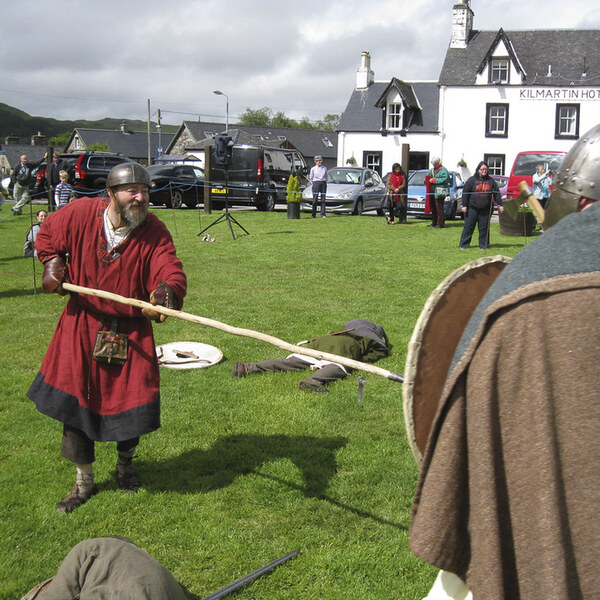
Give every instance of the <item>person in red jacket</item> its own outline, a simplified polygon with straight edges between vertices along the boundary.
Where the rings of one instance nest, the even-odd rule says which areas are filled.
[[[150,309],[141,309],[86,295],[72,294],[64,309],[40,369],[27,394],[39,411],[63,423],[62,456],[76,465],[76,482],[71,492],[57,505],[60,511],[71,512],[97,493],[92,467],[95,457],[93,444],[97,441],[116,441],[118,454],[116,473],[118,487],[135,493],[141,485],[132,462],[141,435],[156,430],[160,425],[159,371],[150,319],[163,322],[164,316]],[[107,178],[108,198],[80,198],[47,217],[34,245],[44,268],[42,285],[45,291],[66,294],[62,285],[67,279],[81,286],[99,289],[173,308],[181,308],[186,291],[186,277],[167,228],[158,218],[148,212],[150,175],[139,163],[124,163],[113,168]]]
[[[392,167],[392,172],[389,177],[387,183],[389,203],[389,207],[387,219],[388,224],[394,224],[394,211],[398,207],[399,217],[399,223],[406,223],[406,197],[405,193],[406,187],[406,178],[403,169],[399,163],[394,163]]]

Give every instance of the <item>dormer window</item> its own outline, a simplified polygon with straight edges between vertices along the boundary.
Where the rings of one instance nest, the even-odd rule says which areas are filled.
[[[388,114],[388,129],[395,130],[402,129],[402,124],[403,108],[402,103],[390,103],[388,106],[387,116]]]
[[[509,83],[510,62],[508,58],[491,58],[489,65],[489,83],[498,84],[505,84]]]

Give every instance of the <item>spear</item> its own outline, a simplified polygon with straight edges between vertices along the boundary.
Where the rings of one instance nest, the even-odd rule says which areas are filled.
[[[84,287],[69,283],[63,283],[62,287],[67,291],[89,295],[140,308],[148,308],[164,315],[219,329],[231,334],[257,339],[273,345],[290,352],[304,355],[323,360],[327,360],[338,363],[353,369],[360,370],[384,377],[392,381],[403,382],[403,375],[366,363],[341,356],[287,343],[280,339],[257,331],[231,326],[221,322],[178,310],[152,304],[142,300],[126,297],[107,291]]]
[[[201,600],[216,600],[231,593],[246,584],[261,576],[284,562],[297,555],[301,551],[295,550],[280,558],[241,578],[204,598]]]

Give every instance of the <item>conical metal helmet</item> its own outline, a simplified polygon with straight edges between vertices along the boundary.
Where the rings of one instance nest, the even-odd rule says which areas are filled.
[[[577,210],[579,199],[583,197],[596,201],[600,201],[600,124],[598,124],[581,137],[574,145],[565,158],[554,180],[554,189],[547,204],[543,226],[547,228],[553,225],[565,216]]]
[[[140,164],[136,162],[124,162],[113,167],[108,174],[106,184],[107,188],[111,188],[123,185],[135,183],[142,184],[151,187],[151,178],[147,170]]]

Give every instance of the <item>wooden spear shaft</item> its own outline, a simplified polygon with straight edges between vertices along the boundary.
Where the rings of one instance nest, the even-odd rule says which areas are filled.
[[[89,295],[140,308],[147,308],[168,316],[215,328],[234,335],[248,337],[260,340],[290,352],[310,356],[317,359],[335,362],[351,368],[368,372],[398,382],[403,382],[403,375],[366,363],[358,361],[345,357],[291,344],[273,336],[249,329],[234,327],[218,321],[198,316],[178,310],[168,308],[133,298],[129,298],[113,293],[96,289],[84,287],[69,283],[63,283],[62,287],[67,291]]]

